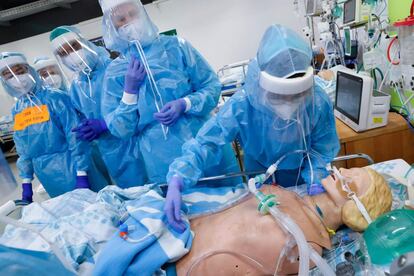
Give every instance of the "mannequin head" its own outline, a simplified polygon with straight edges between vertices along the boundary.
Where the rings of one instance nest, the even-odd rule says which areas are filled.
[[[392,196],[390,188],[384,178],[377,172],[369,168],[355,168],[351,169],[341,169],[340,171],[341,175],[349,180],[349,187],[358,197],[368,212],[371,218],[374,220],[380,215],[390,211],[392,202]],[[342,208],[342,222],[355,231],[361,231],[365,230],[368,224],[358,209],[354,201],[347,197],[347,193],[343,191],[339,180],[336,176],[332,175],[323,180],[322,183],[329,196],[337,206]]]

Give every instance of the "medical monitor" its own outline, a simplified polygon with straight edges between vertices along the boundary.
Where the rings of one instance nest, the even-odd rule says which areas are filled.
[[[315,15],[321,14],[322,10],[321,0],[307,0],[306,3],[306,15],[310,16]]]
[[[374,82],[372,78],[364,74],[359,74],[354,71],[347,68],[339,68],[336,73],[336,84],[335,105],[334,103],[336,117],[357,132],[360,132],[379,127],[385,126],[388,122],[388,118],[390,103],[390,96],[378,91],[374,91],[373,86]]]
[[[349,74],[339,71],[337,75],[336,99],[335,104],[336,109],[340,111],[354,122],[357,124],[359,124],[360,113],[363,88],[363,78]]]
[[[344,30],[344,36],[345,40],[344,47],[345,55],[347,56],[351,56],[352,52],[352,46],[351,31],[349,27],[345,27]]]
[[[361,21],[361,9],[362,1],[360,0],[349,0],[344,3],[343,12],[343,26],[347,26],[360,23]]]

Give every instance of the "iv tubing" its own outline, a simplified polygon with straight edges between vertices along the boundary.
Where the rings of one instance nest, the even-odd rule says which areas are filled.
[[[145,56],[145,54],[139,41],[135,41],[135,45],[138,51],[144,66],[148,75],[150,86],[151,84],[151,89],[153,93],[155,103],[157,111],[160,112],[160,107],[157,101],[157,96],[158,96],[162,106],[164,105],[161,94],[159,92],[155,80],[153,76],[147,60]],[[167,135],[169,131],[169,128],[165,126],[161,123],[161,127],[164,135],[165,140],[167,139]]]

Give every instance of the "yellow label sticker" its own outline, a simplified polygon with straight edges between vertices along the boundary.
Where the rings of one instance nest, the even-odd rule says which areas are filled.
[[[375,124],[379,124],[383,123],[383,118],[379,117],[374,117],[373,120],[374,125]]]
[[[43,105],[39,107],[32,107],[24,109],[21,113],[15,115],[14,120],[14,131],[19,131],[23,130],[29,126],[49,121],[50,119],[50,115],[48,109],[46,105]]]

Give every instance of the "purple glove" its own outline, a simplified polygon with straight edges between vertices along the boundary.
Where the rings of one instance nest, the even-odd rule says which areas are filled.
[[[77,176],[76,179],[76,184],[75,189],[88,189],[90,188],[89,179],[88,181],[88,176]]]
[[[308,195],[312,196],[324,193],[325,191],[326,193],[326,191],[322,185],[320,184],[318,184],[314,183],[307,187],[308,191]]]
[[[30,203],[33,202],[33,195],[32,184],[30,183],[23,183],[22,186],[22,200],[30,202]]]
[[[161,123],[167,126],[173,126],[185,111],[186,107],[186,103],[184,99],[179,99],[170,102],[165,105],[164,106],[160,111],[159,113],[155,113],[154,115],[155,119],[159,121]]]
[[[137,95],[142,84],[144,83],[146,75],[146,71],[144,66],[139,60],[139,59],[132,55],[131,56],[131,60],[128,66],[128,68],[125,77],[124,91],[129,94],[133,94]]]
[[[164,207],[164,211],[167,217],[168,224],[178,233],[182,233],[185,231],[186,227],[185,223],[181,220],[181,193],[183,186],[183,179],[178,176],[174,176],[169,182],[167,194],[165,203]]]
[[[90,142],[100,137],[101,134],[107,131],[108,131],[108,127],[103,119],[88,119],[83,121],[80,125],[71,131],[76,132],[76,137],[81,140],[88,141]]]

